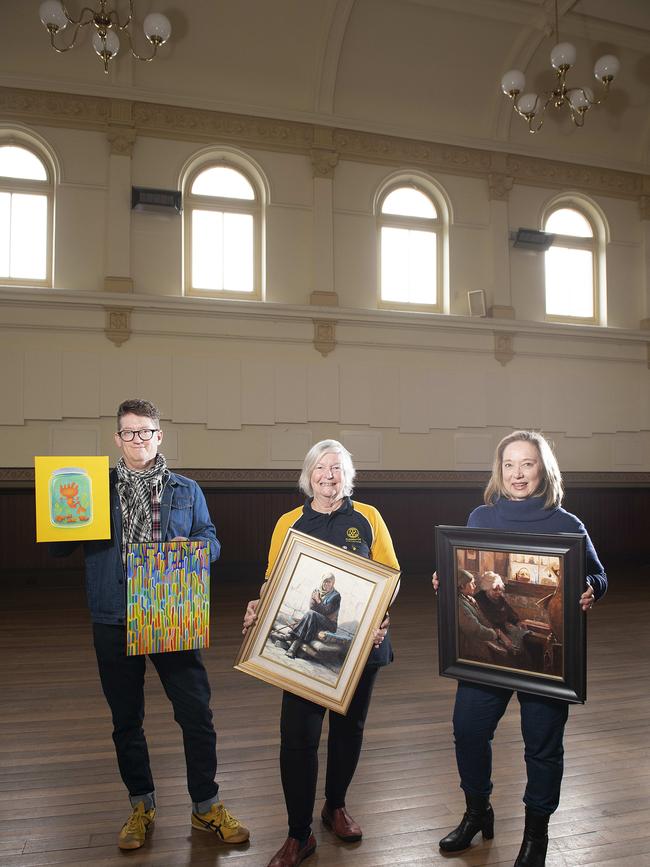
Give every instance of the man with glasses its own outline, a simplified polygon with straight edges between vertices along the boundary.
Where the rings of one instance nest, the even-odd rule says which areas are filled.
[[[119,833],[118,846],[126,850],[141,848],[155,817],[155,791],[143,727],[145,656],[126,656],[126,611],[125,564],[127,546],[131,543],[197,539],[209,542],[211,562],[219,557],[220,548],[203,493],[197,483],[168,469],[163,455],[158,450],[163,438],[158,409],[146,400],[127,400],[118,407],[115,443],[122,454],[110,477],[111,540],[84,542],[86,589],[93,627],[93,636],[102,687],[111,710],[114,728],[113,736],[120,773],[127,788],[133,812]],[[191,819],[192,827],[212,833],[219,841],[240,844],[249,839],[249,832],[218,799],[216,740],[210,703],[210,686],[199,650],[149,654],[174,709],[174,717],[182,729],[189,792],[193,803]],[[51,545],[53,554],[66,557],[79,544],[72,542]]]

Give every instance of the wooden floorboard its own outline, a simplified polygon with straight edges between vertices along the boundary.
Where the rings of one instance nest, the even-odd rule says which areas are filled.
[[[5,598],[0,620],[0,863],[4,867],[120,865],[127,863],[157,867],[228,865],[232,867],[264,867],[286,835],[286,818],[278,770],[279,691],[231,669],[240,642],[239,627],[245,605],[258,583],[219,582],[213,597],[212,647],[204,654],[212,685],[218,739],[220,792],[229,808],[252,829],[251,843],[244,847],[220,847],[209,835],[191,830],[180,734],[152,666],[148,671],[146,728],[158,795],[157,823],[144,849],[125,855],[116,848],[116,835],[129,809],[112,750],[110,717],[99,686],[83,592],[71,586],[54,587],[40,581],[26,587],[4,575]],[[455,766],[450,721],[456,682],[437,676],[435,601],[426,576],[405,576],[392,619],[396,662],[380,674],[370,712],[363,754],[348,799],[349,809],[365,829],[362,843],[342,845],[316,821],[317,852],[307,863],[313,867],[450,865],[512,867],[521,839],[524,809],[521,800],[525,778],[517,701],[513,700],[498,729],[494,744],[496,837],[454,857],[441,855],[436,842],[455,824],[464,809]],[[592,866],[650,867],[650,765],[649,618],[648,571],[610,567],[611,592],[589,617],[588,704],[571,709],[565,742],[565,774],[561,805],[552,820],[547,867]],[[315,815],[322,803],[322,780]]]

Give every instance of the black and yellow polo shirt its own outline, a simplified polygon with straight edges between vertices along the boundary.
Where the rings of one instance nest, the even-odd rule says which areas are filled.
[[[270,575],[287,532],[292,527],[301,532],[395,569],[400,569],[389,532],[383,519],[375,507],[354,501],[346,496],[340,508],[333,512],[326,514],[314,511],[309,500],[302,506],[282,515],[277,522],[272,535],[265,578]],[[393,657],[389,633],[379,648],[373,648],[368,661],[372,665],[386,665]]]

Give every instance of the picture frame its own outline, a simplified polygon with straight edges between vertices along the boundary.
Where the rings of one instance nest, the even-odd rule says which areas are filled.
[[[541,534],[452,526],[436,526],[438,592],[438,624],[439,670],[442,676],[537,694],[576,703],[586,702],[586,617],[578,602],[585,589],[585,536],[580,534]]]
[[[467,294],[469,315],[473,317],[486,317],[485,290],[469,290]]]
[[[258,607],[256,624],[247,633],[234,664],[235,669],[342,714],[346,712],[372,648],[374,632],[383,620],[397,588],[401,572],[300,532],[292,528],[286,535]]]
[[[109,456],[34,456],[35,476],[36,542],[79,541],[109,539],[111,535],[109,493]]]
[[[132,543],[127,546],[126,564],[126,656],[209,648],[210,622],[210,542],[203,540],[178,539],[166,542],[152,542]]]

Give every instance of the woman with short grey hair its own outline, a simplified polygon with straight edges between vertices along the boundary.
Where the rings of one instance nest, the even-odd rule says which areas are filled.
[[[280,517],[272,534],[266,578],[270,575],[287,532],[291,528],[399,570],[391,538],[384,522],[376,507],[351,500],[355,471],[349,451],[339,441],[327,439],[315,444],[306,454],[298,486],[307,498],[304,504]],[[295,867],[315,852],[316,842],[311,829],[318,776],[318,750],[325,708],[285,691],[281,710],[281,775],[288,815],[289,832],[286,840],[267,867]],[[374,645],[345,716],[330,710],[325,800],[321,816],[324,825],[342,841],[352,843],[362,839],[362,829],[346,810],[346,794],[360,756],[364,727],[374,684],[379,669],[392,661],[393,656],[388,631],[388,613],[374,636]],[[312,597],[310,616],[334,616],[335,605],[337,619],[340,596],[333,589],[334,581],[330,579],[324,589],[325,596]],[[297,625],[287,655],[291,659],[308,653],[307,633]],[[243,624],[244,632],[255,622],[259,600],[252,600],[248,605]]]

